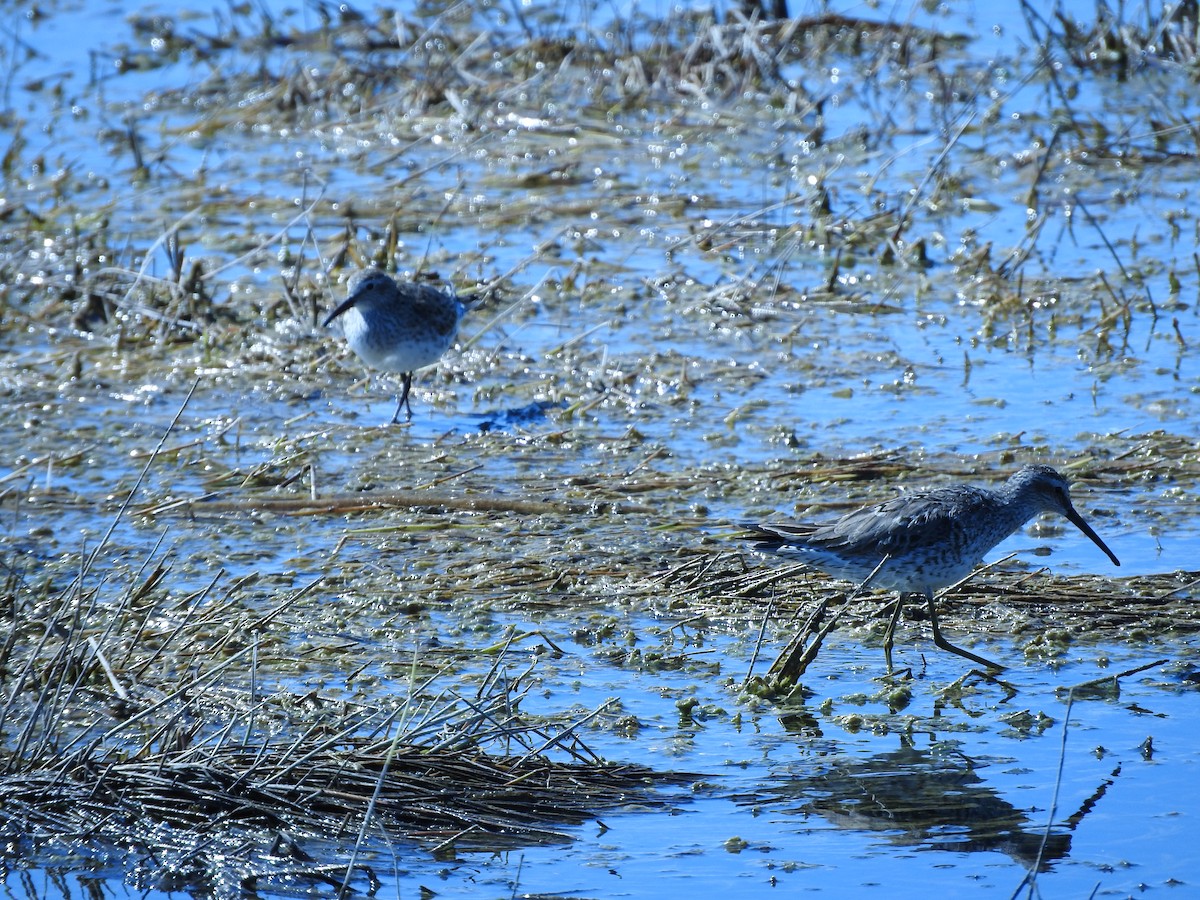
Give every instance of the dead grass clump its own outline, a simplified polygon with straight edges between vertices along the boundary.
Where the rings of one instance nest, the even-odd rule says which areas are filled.
[[[576,825],[645,791],[658,779],[643,766],[551,761],[540,755],[507,757],[462,749],[442,750],[347,737],[334,742],[309,737],[301,740],[165,752],[146,759],[126,761],[72,758],[59,767],[9,775],[0,780],[0,792],[9,828],[19,822],[22,833],[45,833],[48,827],[77,840],[103,838],[115,844],[137,842],[157,824],[203,832],[224,826],[285,831],[316,841],[353,842],[365,811],[373,808],[378,823],[398,837],[466,849],[492,849],[571,840],[554,826]]]
[[[504,674],[513,637],[487,653],[494,662],[472,697],[442,686],[461,681],[461,662],[448,671],[414,653],[406,691],[383,692],[379,702],[294,694],[286,687],[304,678],[287,637],[293,615],[321,579],[263,607],[242,593],[258,579],[246,578],[221,592],[219,571],[200,589],[170,591],[171,564],[155,549],[128,576],[109,558],[109,541],[174,427],[172,423],[98,545],[71,566],[40,566],[32,555],[9,558],[0,604],[10,634],[0,649],[0,830],[11,853],[28,860],[54,844],[96,847],[139,864],[147,887],[216,889],[223,884],[250,890],[262,880],[348,883],[367,863],[393,855],[396,841],[417,841],[441,851],[502,848],[571,839],[562,829],[634,800],[654,805],[653,786],[680,781],[639,766],[606,764],[580,740],[579,731],[608,705],[570,721],[525,716],[519,708],[532,682]],[[375,664],[343,653],[344,668],[358,672]],[[305,631],[316,622],[309,607]]]
[[[502,849],[572,840],[564,829],[640,798],[662,779],[644,767],[609,765],[594,761],[551,761],[538,752],[506,756],[490,754],[463,743],[448,747],[435,740],[416,747],[397,738],[344,735],[354,722],[336,719],[296,739],[267,738],[257,743],[219,742],[127,758],[116,749],[75,753],[57,763],[0,776],[0,828],[20,851],[36,857],[41,844],[66,841],[79,846],[118,848],[139,864],[146,886],[204,889],[231,882],[249,888],[264,881],[341,882],[364,876],[395,852],[393,841],[414,841],[437,852]],[[484,735],[477,720],[497,711],[490,703],[482,716],[465,706],[447,727]],[[152,870],[145,860],[160,860]]]
[[[1136,5],[1118,4],[1116,10],[1103,2],[1097,2],[1095,20],[1080,21],[1066,12],[1059,2],[1048,12],[1022,0],[1022,8],[1032,36],[1045,46],[1059,48],[1076,68],[1108,70],[1124,77],[1155,62],[1169,62],[1194,68],[1200,60],[1197,50],[1197,35],[1200,31],[1200,5],[1194,0],[1161,4],[1140,4],[1140,20]]]
[[[72,584],[50,596],[11,573],[3,603],[13,636],[3,647],[4,694],[0,699],[0,832],[16,855],[37,860],[42,849],[64,842],[122,856],[128,869],[137,864],[146,887],[206,889],[229,883],[249,888],[260,882],[348,882],[393,853],[395,841],[414,841],[439,851],[497,849],[572,839],[564,829],[636,799],[656,806],[653,787],[680,780],[640,766],[606,764],[583,744],[577,733],[600,709],[571,721],[533,719],[518,712],[526,688],[497,674],[504,652],[474,697],[432,687],[448,674],[414,660],[412,692],[371,706],[279,690],[265,696],[258,684],[286,666],[286,651],[267,638],[291,603],[285,602],[253,623],[206,590],[185,605],[168,603],[163,595],[166,567],[146,561],[143,581],[114,603]]]

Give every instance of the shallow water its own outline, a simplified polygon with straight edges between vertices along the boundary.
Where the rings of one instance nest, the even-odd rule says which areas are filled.
[[[794,74],[826,102],[823,142],[811,141],[812,111],[788,121],[747,98],[698,97],[579,117],[510,100],[510,121],[438,120],[409,127],[379,93],[353,115],[315,104],[274,122],[276,81],[242,96],[250,126],[235,121],[208,80],[271,67],[336,69],[324,47],[280,47],[210,63],[187,56],[146,73],[111,74],[131,36],[121,4],[60,4],[13,29],[41,55],[16,61],[7,99],[25,141],[5,192],[60,227],[89,232],[105,216],[160,275],[167,266],[152,240],[180,221],[191,256],[209,258],[218,307],[243,312],[280,293],[283,231],[294,254],[312,231],[328,253],[355,205],[357,250],[369,256],[389,215],[408,214],[398,259],[465,287],[509,271],[503,298],[466,321],[462,348],[420,379],[413,424],[389,429],[394,382],[372,378],[309,320],[265,317],[251,345],[225,345],[219,320],[204,341],[125,343],[150,324],[134,315],[89,337],[40,289],[5,309],[0,474],[10,493],[3,549],[22,572],[52,571],[99,542],[196,378],[199,387],[110,542],[104,566],[114,594],[162,537],[174,596],[201,589],[218,572],[264,579],[238,602],[259,613],[300,584],[325,576],[317,607],[284,619],[283,646],[354,646],[273,678],[283,691],[356,695],[345,674],[367,666],[381,695],[404,692],[402,658],[431,638],[462,649],[493,644],[507,625],[543,629],[567,654],[537,659],[525,710],[555,717],[620,700],[584,737],[603,757],[702,775],[697,790],[665,788],[672,811],[629,809],[575,830],[563,846],[437,858],[413,844],[376,863],[384,896],[643,895],[648,892],[794,890],[903,896],[1018,889],[1051,818],[1042,896],[1118,896],[1200,879],[1194,853],[1197,700],[1193,635],[1080,637],[1057,656],[1028,655],[1029,635],[972,640],[969,615],[952,620],[952,639],[1009,664],[1014,693],[975,679],[960,702],[943,690],[967,671],[961,659],[935,650],[918,622],[905,623],[896,660],[917,673],[903,704],[882,685],[878,642],[837,631],[807,675],[808,700],[781,708],[738,694],[755,646],[757,614],[691,626],[686,604],[649,609],[622,586],[665,570],[690,546],[731,553],[730,522],[881,499],[900,484],[804,478],[823,462],[869,456],[908,462],[927,480],[996,480],[1024,461],[1048,461],[1077,473],[1076,504],[1123,561],[1118,573],[1085,537],[1057,522],[1018,533],[994,550],[1063,574],[1138,575],[1193,568],[1200,527],[1195,486],[1197,227],[1187,205],[1197,161],[1179,122],[1198,118],[1189,74],[1158,64],[1132,78],[1075,74],[1070,111],[1095,127],[1095,146],[1131,151],[1058,159],[1033,208],[1027,198],[1039,152],[1057,128],[1063,102],[1045,77],[1015,81],[1034,49],[1020,18],[992,27],[992,9],[950,2],[947,29],[977,36],[944,70],[995,102],[991,118],[964,98],[936,105],[921,90],[893,93],[856,76],[854,58]],[[412,489],[462,496],[642,503],[651,511],[557,522],[415,511],[279,517],[255,508],[255,498]],[[929,265],[887,264],[848,238],[911,197],[969,113],[954,160],[958,183],[917,205],[906,236],[927,242]],[[3,884],[13,897],[74,893],[95,877],[88,863],[46,857],[30,870],[13,860]],[[993,265],[1021,243],[1036,216],[1047,217],[1020,272],[1025,303],[1010,304],[986,273],[967,278],[963,259],[990,244]],[[507,559],[560,565],[572,587],[555,593],[474,575]],[[51,238],[9,256],[12,286],[58,283]],[[1058,689],[1161,659],[1167,661],[1071,707]],[[242,513],[145,513],[175,498],[246,499]],[[848,224],[841,238],[814,236],[814,183]],[[103,892],[139,895],[117,853],[100,871]],[[152,176],[138,181],[119,132],[135,121]],[[69,200],[53,200],[45,172],[68,171]],[[895,20],[937,25],[919,6],[892,10]],[[476,684],[487,659],[463,664],[461,684]],[[612,624],[612,636],[583,641],[596,619]],[[991,57],[1014,69],[1008,78],[975,63]],[[309,6],[279,21],[312,27]],[[932,91],[937,77],[917,67],[913,83]],[[204,9],[185,28],[216,32]],[[846,3],[844,11],[877,20],[880,10]],[[295,218],[323,190],[328,201]]]
[[[1188,722],[1198,705],[1194,690],[1153,675],[1125,685],[1119,697],[1074,704],[1065,749],[1062,740],[1066,704],[1044,694],[1044,670],[1017,671],[1011,681],[1022,693],[1009,707],[986,685],[959,710],[942,708],[922,691],[903,714],[912,718],[911,734],[876,734],[846,726],[844,717],[877,715],[895,723],[884,707],[867,699],[879,689],[859,648],[837,645],[821,656],[823,678],[810,684],[819,694],[794,715],[800,730],[788,733],[774,715],[739,710],[729,697],[711,693],[702,681],[665,674],[622,676],[618,688],[626,709],[636,709],[643,724],[635,743],[666,766],[700,767],[717,793],[679,806],[675,816],[606,816],[602,835],[585,831],[571,847],[523,851],[485,864],[469,858],[436,889],[453,896],[470,894],[480,877],[496,889],[510,884],[527,893],[639,895],[648,879],[669,894],[726,889],[748,894],[778,887],[840,895],[874,888],[916,897],[933,885],[954,895],[989,888],[1012,894],[1036,853],[1048,819],[1060,757],[1064,770],[1046,870],[1038,878],[1043,895],[1072,895],[1123,896],[1148,887],[1197,883],[1195,860],[1164,848],[1186,840],[1195,805],[1175,789],[1180,772],[1193,771],[1198,761]],[[1129,655],[1101,669],[1090,659],[1069,662],[1054,674],[1063,686],[1148,661],[1145,655]],[[722,710],[702,722],[681,724],[674,697],[693,696]],[[1053,720],[1031,731],[1007,725],[1027,712]],[[927,691],[958,674],[931,661]],[[621,755],[621,743],[596,737],[610,755]],[[1146,756],[1138,747],[1151,737],[1155,752]],[[826,698],[835,699],[829,712],[817,710]]]
[[[614,696],[621,705],[587,731],[587,744],[611,759],[641,759],[660,769],[703,773],[696,791],[667,788],[670,810],[616,812],[567,833],[571,843],[498,852],[462,852],[435,860],[416,846],[397,845],[394,856],[368,860],[383,881],[384,896],[410,896],[427,887],[442,896],[641,896],[651,885],[669,895],[721,889],[749,895],[781,887],[835,896],[875,889],[922,897],[931,884],[954,895],[990,888],[1011,896],[1036,860],[1047,823],[1053,821],[1037,883],[1042,895],[1126,896],[1157,888],[1195,884],[1200,875],[1188,845],[1196,806],[1188,785],[1200,761],[1192,726],[1198,710],[1194,657],[1123,680],[1119,692],[1099,692],[1071,705],[1053,690],[1150,662],[1155,653],[1090,648],[1055,666],[1048,688],[1044,663],[1021,664],[993,645],[987,650],[1016,665],[1006,678],[1017,696],[981,681],[958,704],[937,696],[962,671],[954,658],[929,652],[912,701],[898,716],[879,700],[879,653],[838,641],[822,652],[809,701],[782,711],[746,706],[723,685],[747,669],[746,642],[711,633],[688,651],[717,667],[715,671],[640,671],[603,662],[612,647],[571,643],[571,621],[542,617],[535,623],[566,650],[566,657],[536,669],[539,687],[526,698],[529,712],[594,708]],[[50,896],[44,872],[20,884],[11,872],[6,885],[15,896]],[[295,686],[338,697],[336,681],[321,676]],[[908,663],[926,646],[912,634],[898,657]],[[639,728],[614,730],[615,719],[635,715]],[[690,718],[680,714],[680,700],[698,701]],[[640,621],[629,625],[647,636],[655,623]]]

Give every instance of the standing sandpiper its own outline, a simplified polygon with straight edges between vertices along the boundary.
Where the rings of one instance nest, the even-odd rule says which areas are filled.
[[[808,564],[834,577],[858,583],[860,591],[869,585],[896,590],[901,594],[885,636],[884,647],[890,673],[893,634],[905,592],[925,595],[935,644],[995,671],[1004,667],[950,644],[942,637],[936,617],[932,592],[966,578],[987,552],[1041,512],[1058,512],[1074,524],[1119,566],[1119,560],[1072,506],[1067,479],[1051,467],[1027,464],[996,491],[960,484],[908,493],[877,504],[854,510],[831,522],[814,524],[746,524],[758,549]]]
[[[409,397],[414,370],[435,364],[453,343],[465,305],[449,288],[443,291],[429,285],[409,282],[398,283],[381,270],[372,268],[358,271],[348,280],[348,297],[326,317],[322,326],[328,326],[335,318],[342,317],[344,335],[348,345],[364,363],[373,368],[401,373],[402,386],[392,424],[398,423],[402,407],[410,420],[412,415]]]

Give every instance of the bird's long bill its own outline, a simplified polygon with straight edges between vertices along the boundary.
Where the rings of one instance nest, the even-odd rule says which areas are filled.
[[[327,316],[321,326],[326,328],[332,321],[354,305],[357,301],[359,296],[359,292],[355,292],[344,300]]]
[[[1067,518],[1096,544],[1112,561],[1115,565],[1120,566],[1120,562],[1115,555],[1098,535],[1088,524],[1077,511],[1072,508],[1068,508],[1066,512]]]

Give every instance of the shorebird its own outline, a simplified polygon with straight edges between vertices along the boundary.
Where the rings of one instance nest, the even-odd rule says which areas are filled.
[[[883,644],[890,673],[893,635],[905,593],[925,595],[935,645],[997,671],[1004,667],[951,644],[941,635],[934,606],[933,591],[965,579],[988,551],[1041,512],[1055,512],[1064,516],[1090,538],[1119,567],[1119,560],[1071,504],[1068,480],[1048,465],[1026,465],[995,490],[960,484],[912,492],[849,513],[830,522],[813,524],[745,524],[758,549],[807,564],[834,577],[859,584],[855,594],[870,585],[900,592]]]
[[[392,424],[398,423],[401,408],[406,409],[408,420],[412,417],[409,395],[415,370],[435,364],[454,342],[459,322],[466,306],[451,289],[441,290],[429,285],[409,282],[398,283],[381,270],[372,268],[358,271],[350,278],[347,288],[348,296],[323,321],[324,328],[341,316],[346,343],[368,367],[401,373],[402,386]]]

